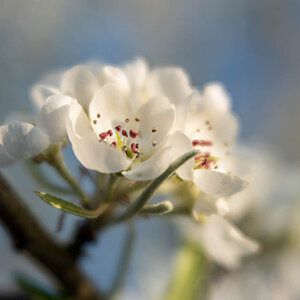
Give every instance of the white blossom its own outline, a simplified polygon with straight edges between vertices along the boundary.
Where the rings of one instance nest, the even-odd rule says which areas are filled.
[[[70,110],[68,126],[68,134],[75,154],[81,163],[86,167],[104,173],[114,173],[124,171],[123,174],[130,179],[139,180],[146,180],[154,178],[163,172],[169,165],[171,161],[171,157],[169,154],[170,148],[166,146],[167,137],[173,125],[175,113],[173,106],[166,97],[157,97],[149,99],[149,101],[138,107],[133,104],[128,94],[122,85],[115,83],[108,83],[98,90],[91,102],[87,114],[77,100],[72,103]]]
[[[176,145],[174,148],[174,155],[177,156],[197,148],[201,153],[194,158],[190,160],[176,172],[183,180],[193,181],[198,188],[205,193],[218,198],[223,197],[227,197],[236,193],[243,189],[246,185],[245,181],[241,179],[240,175],[245,171],[240,167],[245,164],[231,154],[237,133],[238,127],[238,123],[235,117],[230,111],[230,103],[229,98],[223,87],[218,84],[211,84],[206,86],[201,95],[197,90],[192,94],[187,102],[187,116],[184,129],[175,132],[170,141],[170,145]]]
[[[27,122],[13,121],[7,124],[0,126],[0,166],[2,167],[10,165],[21,159],[27,159],[43,152],[52,144],[66,137],[66,122],[69,110],[69,106],[72,101],[71,97],[56,94],[48,97],[42,106],[36,121],[36,125]]]
[[[181,222],[179,222],[181,232],[190,239],[202,247],[209,257],[211,259],[217,263],[229,269],[238,267],[244,257],[255,253],[259,250],[259,246],[257,242],[251,239],[244,234],[237,228],[223,217],[214,214],[207,218],[203,225],[189,219]]]

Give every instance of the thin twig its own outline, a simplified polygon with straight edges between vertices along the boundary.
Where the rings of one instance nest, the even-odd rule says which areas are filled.
[[[92,286],[90,282],[82,273],[76,261],[68,250],[54,241],[35,219],[13,191],[3,176],[0,173],[0,220],[6,228],[14,243],[16,249],[23,251],[36,261],[55,278],[65,293],[75,299],[86,300],[103,299],[103,296]]]
[[[90,208],[90,203],[88,197],[83,190],[80,185],[69,171],[63,159],[62,153],[59,150],[56,154],[47,159],[48,164],[52,166],[60,175],[70,186],[74,191],[76,193],[77,193],[81,200],[82,204],[85,208]]]

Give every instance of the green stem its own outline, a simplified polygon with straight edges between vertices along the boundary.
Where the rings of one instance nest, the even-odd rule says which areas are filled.
[[[28,171],[34,180],[41,186],[51,190],[52,191],[59,192],[60,194],[69,195],[74,195],[74,191],[69,188],[70,187],[65,188],[61,186],[59,186],[53,183],[48,180],[43,172],[38,166],[37,164],[29,160],[30,161],[25,161],[25,165]]]
[[[139,212],[144,206],[154,193],[167,178],[172,174],[181,166],[187,161],[196,155],[199,151],[190,151],[180,157],[171,164],[168,169],[164,172],[158,177],[152,181],[139,197],[130,205],[124,213],[118,216],[111,220],[111,223],[120,223],[131,218]]]
[[[174,208],[173,204],[169,201],[163,201],[161,202],[156,204],[150,205],[146,205],[141,209],[139,213],[141,214],[148,215],[164,215],[169,213],[172,212],[173,208]]]
[[[205,287],[207,284],[207,280],[209,280],[209,271],[208,273],[209,265],[202,249],[198,246],[189,241],[184,243],[179,251],[176,262],[175,267],[174,274],[166,295],[163,299],[166,300],[179,300],[186,299],[190,300],[197,299],[204,299],[205,291]]]
[[[176,206],[178,207],[174,207],[174,209],[167,214],[165,215],[168,216],[190,216],[192,212],[191,213],[191,208],[187,206]]]
[[[70,186],[78,196],[79,196],[83,206],[86,208],[90,208],[90,203],[88,197],[83,190],[80,185],[69,171],[65,163],[61,152],[59,150],[56,154],[47,159],[47,161],[60,175]]]
[[[118,176],[114,174],[110,174],[105,195],[105,203],[110,202],[110,201],[112,197],[113,192],[117,182]]]
[[[125,194],[131,194],[137,192],[142,189],[146,187],[149,183],[150,182],[146,182],[142,181],[143,182],[137,182],[135,183],[126,190],[125,189]]]

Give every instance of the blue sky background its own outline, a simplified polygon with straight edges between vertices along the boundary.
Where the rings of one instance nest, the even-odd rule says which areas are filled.
[[[24,1],[4,0],[0,4],[0,122],[8,113],[18,109],[29,109],[28,88],[44,74],[50,70],[68,66],[92,59],[96,59],[110,63],[120,63],[138,56],[144,56],[151,65],[178,65],[184,67],[191,77],[193,84],[200,87],[208,81],[220,81],[224,83],[233,97],[233,107],[241,122],[240,140],[249,144],[266,146],[279,156],[282,161],[291,164],[299,163],[300,127],[300,1],[296,0],[180,0],[144,1],[126,0],[92,1],[66,0],[43,1],[31,0]],[[56,212],[50,209],[45,216],[46,206],[32,197],[32,191],[37,186],[27,178],[21,166],[14,166],[4,172],[19,189],[37,216],[43,219],[52,232],[56,221]],[[101,251],[110,255],[105,266],[100,264],[99,268],[88,260],[83,264],[95,279],[99,275],[105,283],[101,272],[104,267],[110,276],[122,241],[123,231],[116,229],[116,233],[105,242]],[[4,260],[0,255],[0,263],[7,263],[7,271],[1,274],[0,269],[0,288],[11,282],[9,270],[23,268],[21,263],[12,264],[10,260],[17,261],[11,252],[6,235],[0,230],[0,251],[8,257]],[[154,234],[151,226],[158,227],[156,222],[141,225],[154,239],[156,248],[162,243],[161,237]],[[153,250],[148,259],[156,261],[157,253]],[[92,248],[93,258],[97,259],[98,248]],[[171,227],[166,227],[164,236],[170,236]],[[173,246],[174,240],[163,240]],[[132,278],[137,279],[136,273],[132,272]]]

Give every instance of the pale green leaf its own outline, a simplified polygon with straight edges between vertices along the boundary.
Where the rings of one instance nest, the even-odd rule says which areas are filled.
[[[49,194],[43,192],[35,191],[38,196],[44,201],[50,205],[58,209],[69,213],[75,215],[85,218],[95,218],[102,214],[105,209],[108,205],[103,205],[98,208],[99,209],[93,210],[89,210],[82,208],[67,201]]]

